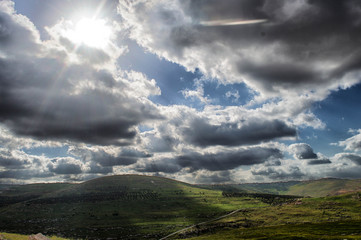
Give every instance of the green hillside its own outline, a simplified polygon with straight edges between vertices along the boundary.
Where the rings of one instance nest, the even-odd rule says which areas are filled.
[[[2,185],[0,192],[0,207],[6,207],[7,205],[25,201],[41,197],[58,191],[64,189],[71,187],[74,184],[64,183],[53,183],[49,184],[47,183],[38,183],[40,184],[17,185]]]
[[[184,238],[207,239],[337,239],[342,236],[348,239],[361,239],[361,214],[361,193],[355,191],[360,190],[361,180],[325,179],[301,182],[293,182],[221,185],[193,185],[161,177],[130,175],[120,175],[100,178],[77,184],[58,183],[5,186],[0,189],[0,232],[15,233],[30,235],[41,232],[45,235],[79,239],[160,239],[179,230],[181,231],[166,239]],[[303,198],[296,195],[311,196],[316,198]],[[319,197],[329,195],[329,197]]]
[[[9,201],[0,208],[0,231],[30,234],[40,232],[47,235],[54,235],[74,238],[103,239],[107,238],[128,239],[158,239],[172,232],[193,224],[215,218],[240,208],[250,208],[267,206],[267,204],[255,198],[244,197],[232,198],[224,197],[221,191],[204,189],[188,184],[165,178],[133,175],[124,175],[99,178],[79,184],[59,185],[44,184],[39,186],[43,190],[37,190],[38,194],[43,191],[43,195],[21,201],[17,201],[13,205]],[[14,199],[18,197],[12,188],[2,193],[0,198]],[[28,190],[31,186],[21,186],[20,187]],[[44,191],[49,188],[59,190],[53,191]],[[21,190],[17,192],[22,196]]]
[[[225,239],[229,240],[238,239],[361,239],[361,193],[355,193],[331,197],[315,198],[306,198],[300,199],[294,202],[263,208],[244,210],[215,222],[198,226],[187,230],[170,239],[190,239],[199,240],[207,239],[216,240]]]
[[[288,194],[289,189],[293,186],[302,183],[299,181],[290,181],[289,182],[285,182],[263,183],[255,183],[233,184],[224,184],[208,185],[202,184],[204,185],[198,185],[198,186],[203,188],[210,189],[226,191],[247,192],[254,193],[259,193],[280,194]]]
[[[337,195],[357,191],[361,191],[361,179],[354,180],[342,179],[319,179],[321,180],[308,181],[297,184],[290,187],[285,193],[290,194],[315,197],[319,197]]]
[[[275,183],[255,183],[235,184],[213,185],[199,185],[201,188],[228,191],[243,192],[276,194],[301,196],[320,197],[336,195],[342,194],[350,192],[361,191],[361,179],[352,180],[346,179],[338,179],[326,178],[324,179],[305,181],[273,182]]]

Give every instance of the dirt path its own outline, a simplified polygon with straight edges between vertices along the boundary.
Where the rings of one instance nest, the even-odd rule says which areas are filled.
[[[181,232],[187,230],[196,226],[203,225],[211,222],[216,221],[229,216],[234,214],[240,211],[246,209],[244,208],[240,209],[238,209],[229,213],[225,215],[220,216],[220,217],[203,222],[195,224],[190,226],[177,231],[170,234],[158,240],[163,240],[168,238]]]

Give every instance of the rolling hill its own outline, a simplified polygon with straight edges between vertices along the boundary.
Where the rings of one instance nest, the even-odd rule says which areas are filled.
[[[342,236],[342,226],[350,230],[346,233],[361,237],[361,232],[356,232],[355,227],[361,225],[361,196],[357,191],[361,188],[361,180],[325,179],[312,181],[259,184],[203,185],[193,185],[161,177],[133,175],[103,177],[77,184],[63,183],[2,186],[0,196],[0,232],[9,232],[27,234],[40,233],[76,239],[159,239],[179,230],[183,230],[167,239],[194,237],[201,239],[222,239],[225,235],[230,240],[234,236],[243,235],[247,238],[258,239],[258,236],[270,238],[266,233],[279,232],[280,238],[297,229],[309,234],[303,239],[312,239],[317,229],[338,229],[332,236]],[[317,198],[302,198],[293,195],[319,197]],[[345,225],[337,227],[339,222]]]
[[[251,209],[240,211],[233,215],[208,224],[201,225],[196,228],[189,229],[177,235],[174,239],[210,240],[221,240],[225,239],[229,240],[238,239],[298,239],[302,240],[317,239],[361,239],[361,192],[356,192],[331,197],[313,198],[306,198],[300,199],[294,202],[278,205],[269,206],[264,208]]]
[[[273,183],[255,183],[235,184],[213,185],[197,185],[207,189],[213,189],[225,191],[236,191],[240,192],[261,193],[302,196],[307,197],[321,197],[330,196],[348,193],[350,192],[361,191],[361,179],[349,180],[351,179],[346,179],[324,178],[324,179],[304,181],[275,182]]]
[[[78,184],[37,184],[33,195],[27,195],[28,190],[36,186],[16,186],[5,191],[0,196],[0,201],[3,205],[0,209],[0,231],[30,234],[41,232],[47,235],[55,235],[73,238],[101,239],[105,238],[130,239],[157,239],[172,232],[193,224],[221,216],[239,208],[262,207],[268,205],[257,199],[244,198],[227,198],[222,195],[222,191],[202,189],[196,186],[165,178],[134,175],[124,175],[99,178]]]

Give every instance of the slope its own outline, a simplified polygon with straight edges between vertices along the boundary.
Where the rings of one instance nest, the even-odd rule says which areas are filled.
[[[123,175],[119,176],[104,177],[92,180],[79,184],[72,184],[57,191],[48,192],[38,197],[8,205],[0,208],[0,231],[30,234],[41,232],[47,235],[55,235],[73,238],[102,239],[108,238],[127,239],[158,239],[172,232],[190,225],[220,216],[239,208],[246,208],[261,207],[267,205],[259,200],[245,197],[237,198],[228,198],[223,196],[221,191],[204,189],[188,184],[166,178],[134,175]]]
[[[329,196],[342,194],[350,192],[361,191],[361,179],[344,179],[324,178],[324,179],[304,181],[275,182],[273,183],[255,183],[235,184],[213,185],[198,185],[206,189],[210,189],[226,191],[242,192],[261,193],[277,194],[302,196],[319,197]]]
[[[361,239],[361,192],[357,192],[349,194],[318,198],[304,198],[294,202],[255,209],[250,209],[239,212],[229,217],[207,225],[199,226],[182,233],[172,239],[184,238],[197,240],[204,239],[269,239]]]
[[[352,180],[346,179],[337,179],[327,178],[318,180],[302,182],[296,185],[291,186],[285,193],[305,196],[318,197],[337,195],[346,193],[350,192],[361,191],[361,179]]]

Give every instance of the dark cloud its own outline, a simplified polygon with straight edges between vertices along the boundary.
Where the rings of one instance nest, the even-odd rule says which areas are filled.
[[[359,45],[361,34],[360,10],[361,5],[360,1],[304,1],[270,0],[241,1],[235,0],[220,1],[214,0],[173,0],[171,4],[160,1],[153,1],[152,4],[140,1],[127,4],[120,3],[119,11],[122,16],[130,25],[131,35],[139,44],[157,54],[192,69],[198,68],[213,77],[217,77],[226,82],[232,82],[235,78],[242,79],[251,87],[263,93],[278,93],[282,90],[294,92],[309,91],[321,87],[335,89],[340,78],[353,71],[359,71],[361,67],[360,62]],[[231,26],[203,26],[198,23],[205,21],[224,20],[226,19],[240,19],[245,20],[264,19],[268,21],[261,24],[251,24]],[[360,80],[351,79],[351,85]],[[159,39],[161,33],[163,38]]]
[[[306,159],[304,160],[311,159],[316,159],[318,158],[317,154],[315,154],[313,150],[310,145],[309,145],[305,143],[301,143],[297,144],[294,144],[290,145],[290,148],[291,150],[294,154],[297,159]]]
[[[339,178],[348,179],[360,179],[360,174],[361,168],[358,166],[348,166],[347,164],[337,168],[332,168],[325,172],[324,175],[324,176],[329,177]]]
[[[90,165],[90,169],[86,172],[92,174],[106,174],[111,173],[113,172],[113,168],[112,166],[108,167],[104,167],[99,164],[95,163],[93,163]]]
[[[211,184],[224,183],[231,182],[231,173],[228,171],[209,172],[205,171],[202,171],[198,172],[192,173],[192,181],[194,181],[199,184]]]
[[[137,162],[139,158],[148,158],[152,156],[150,154],[136,150],[132,149],[125,149],[119,153],[113,154],[111,154],[101,150],[99,151],[90,151],[83,156],[86,156],[85,160],[93,162],[99,164],[103,167],[122,166],[124,166],[133,164]]]
[[[152,157],[152,154],[141,151],[135,149],[129,148],[125,148],[124,150],[123,148],[119,155],[121,156],[130,157],[143,158],[147,158]]]
[[[145,141],[146,148],[153,152],[170,152],[174,151],[174,147],[178,144],[179,144],[179,139],[177,139],[174,135],[173,137],[171,133],[169,130],[169,124],[159,124],[156,128],[150,131],[143,133],[143,138]]]
[[[148,162],[148,161],[135,167],[135,170],[139,172],[160,173],[158,172],[167,173],[175,173],[180,171],[183,169],[178,164],[174,163],[174,160],[172,159],[163,159],[160,161],[152,161]]]
[[[235,123],[232,124],[228,123],[223,123],[220,125],[212,125],[208,123],[203,119],[196,119],[191,124],[190,128],[184,129],[183,132],[185,139],[191,143],[202,147],[216,145],[233,146],[257,144],[266,141],[282,137],[292,137],[296,136],[296,129],[279,120],[272,120],[250,119],[244,122],[242,122],[240,127]]]
[[[353,162],[358,165],[361,165],[361,156],[356,154],[346,153],[342,153],[338,155],[338,159],[339,158],[343,160],[349,160]]]
[[[257,170],[253,170],[251,171],[253,175],[258,176],[264,176],[269,178],[273,180],[298,180],[305,176],[305,174],[297,167],[291,167],[286,171],[280,168],[266,167],[268,168],[262,168]]]
[[[308,162],[307,164],[310,165],[317,165],[324,164],[328,164],[333,163],[328,159],[321,159],[317,160],[318,159],[309,161]]]
[[[114,81],[109,72],[99,72],[84,66],[69,67],[62,73],[65,78],[57,79],[57,69],[54,73],[52,68],[38,71],[39,67],[31,64],[18,62],[9,63],[1,60],[0,83],[2,94],[0,98],[0,120],[17,133],[42,139],[67,139],[104,145],[112,144],[117,145],[129,144],[136,134],[133,126],[148,118],[153,118],[152,107],[140,103],[136,100],[125,96],[115,96],[102,89],[94,89],[84,90],[81,94],[69,95],[71,90],[69,80],[87,77],[96,81],[104,81],[108,82]],[[58,67],[62,65],[50,59],[48,63],[38,64],[48,67],[53,64]],[[62,85],[58,86],[60,81]]]
[[[48,167],[49,171],[58,174],[78,174],[82,173],[81,165],[80,167],[79,165],[72,163],[59,163],[54,166],[53,164],[49,164]]]
[[[240,62],[238,69],[241,73],[249,73],[247,75],[261,80],[264,88],[269,90],[276,91],[281,86],[285,88],[297,87],[297,85],[304,85],[316,82],[316,80],[319,80],[319,73],[311,69],[307,66],[298,65],[294,63],[290,62],[286,63],[254,63],[250,61],[248,62]]]
[[[24,21],[21,23],[14,21],[14,20],[11,14],[4,12],[0,11],[0,48],[2,53],[10,56],[14,56],[19,55],[16,53],[20,53],[24,56],[28,56],[36,52],[40,49],[39,39],[40,39],[39,35],[33,31],[34,27],[29,24],[31,22]],[[11,3],[3,3],[6,5],[11,5]],[[13,6],[8,6],[11,8]]]
[[[159,118],[156,108],[150,101],[142,100],[133,94],[129,79],[122,79],[106,69],[93,66],[109,61],[109,57],[99,50],[88,47],[80,46],[78,52],[83,62],[77,63],[69,63],[64,51],[53,49],[43,52],[39,50],[44,45],[36,38],[37,31],[28,19],[0,10],[0,19],[1,23],[0,41],[6,43],[0,45],[0,50],[6,57],[0,59],[0,120],[15,133],[42,139],[68,140],[103,145],[125,145],[133,143],[136,133],[135,126],[146,120]],[[116,88],[122,91],[112,91]],[[31,55],[26,53],[31,50]],[[136,92],[142,94],[140,90]]]
[[[226,170],[233,169],[240,166],[253,165],[263,163],[270,159],[282,158],[283,156],[279,149],[272,148],[268,148],[254,147],[256,148],[244,149],[232,152],[223,152],[211,154],[201,154],[196,152],[181,156],[177,157],[177,163],[182,167],[188,167],[192,171],[203,169],[213,171]]]
[[[7,169],[20,169],[24,168],[28,165],[31,164],[29,163],[31,162],[26,159],[19,157],[13,155],[11,151],[8,151],[0,149],[0,166],[4,167]]]
[[[8,168],[23,168],[23,164],[24,165],[27,163],[23,161],[15,158],[8,158],[0,156],[0,166],[2,166]]]
[[[108,155],[103,158],[94,158],[93,160],[97,162],[102,166],[108,167],[111,166],[124,166],[133,164],[137,162],[137,158],[129,157],[122,157],[116,156],[116,157],[109,155]]]
[[[244,1],[232,0],[221,1],[213,0],[190,0],[188,1],[181,1],[181,5],[182,3],[186,12],[187,12],[196,19],[203,20],[226,19],[233,19],[237,18],[246,19],[261,19],[267,17],[261,10],[265,0],[242,0]]]
[[[18,170],[12,170],[0,171],[0,179],[16,179],[27,180],[37,178],[46,178],[53,177],[54,175],[54,173],[48,172],[44,172],[36,170],[24,169],[20,169]]]
[[[159,160],[145,161],[136,165],[134,170],[141,172],[151,172],[174,173],[179,172],[185,168],[189,168],[189,170],[195,174],[194,172],[199,170],[220,171],[232,169],[242,166],[258,164],[266,162],[271,164],[272,162],[276,165],[281,164],[278,159],[283,157],[283,156],[279,149],[271,148],[267,148],[255,147],[257,148],[243,149],[234,151],[214,153],[215,154],[203,154],[195,152],[190,153],[179,156],[174,159],[172,158],[164,158]],[[212,175],[209,171],[206,176]],[[214,177],[220,176],[218,172]]]

